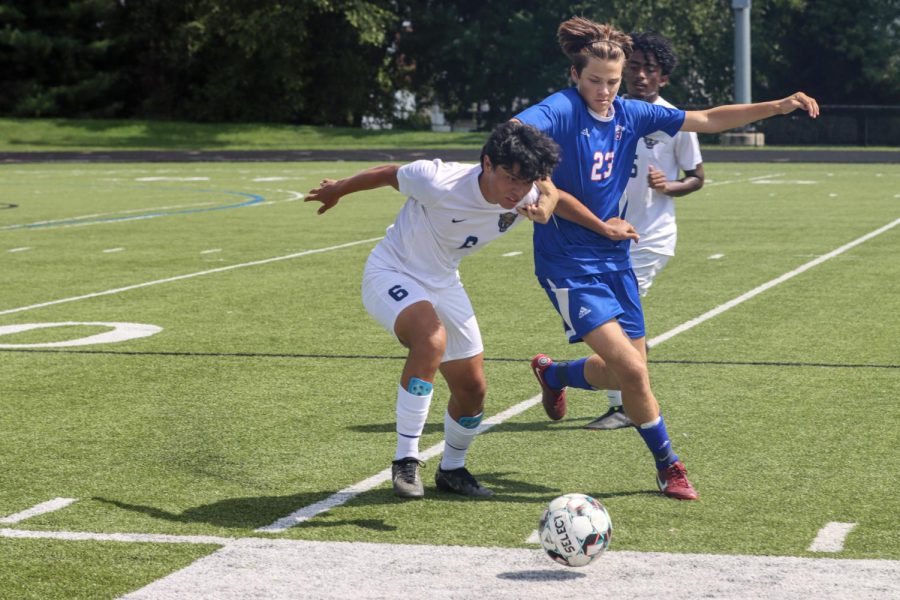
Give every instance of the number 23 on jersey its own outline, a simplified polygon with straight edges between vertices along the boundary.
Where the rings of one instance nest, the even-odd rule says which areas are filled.
[[[591,173],[591,181],[601,181],[607,178],[612,174],[614,153],[613,151],[604,152],[600,151],[594,152],[594,161]]]

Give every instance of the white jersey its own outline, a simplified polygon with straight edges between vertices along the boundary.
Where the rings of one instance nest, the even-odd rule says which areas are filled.
[[[519,222],[527,219],[516,212],[488,202],[481,193],[478,178],[482,170],[481,165],[447,163],[438,160],[420,160],[402,166],[397,173],[400,192],[408,196],[394,223],[387,228],[386,236],[373,250],[369,261],[379,266],[393,268],[414,278],[430,288],[443,288],[459,283],[458,265],[461,259],[506,232]],[[536,202],[540,195],[535,185],[520,203],[519,206]]]
[[[668,180],[678,180],[680,171],[694,170],[702,161],[697,135],[692,132],[679,131],[674,137],[667,141],[646,137],[639,141],[636,150],[635,163],[623,197],[621,201],[620,214],[624,211],[623,218],[633,225],[640,236],[639,243],[632,245],[632,252],[637,250],[650,251],[670,256],[674,255],[677,235],[674,199],[650,188],[647,179],[650,165],[663,172]],[[671,108],[675,107],[660,97],[653,103]]]

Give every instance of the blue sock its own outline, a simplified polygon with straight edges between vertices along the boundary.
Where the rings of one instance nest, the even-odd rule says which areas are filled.
[[[665,469],[680,459],[673,451],[671,447],[671,442],[661,415],[656,420],[650,423],[644,424],[638,427],[638,431],[653,455],[656,463],[657,469]]]
[[[554,363],[544,372],[544,380],[551,388],[560,389],[567,386],[576,388],[592,390],[594,389],[587,381],[584,374],[584,365],[588,359],[587,357],[573,361]]]

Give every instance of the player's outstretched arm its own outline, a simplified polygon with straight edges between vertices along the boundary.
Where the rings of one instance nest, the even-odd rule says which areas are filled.
[[[534,182],[537,187],[540,195],[536,203],[517,208],[517,212],[531,220],[545,225],[550,219],[557,205],[558,199],[558,191],[556,187],[549,178],[544,178]]]
[[[810,117],[815,118],[819,115],[819,106],[815,99],[802,92],[798,92],[788,97],[780,100],[749,104],[737,104],[720,106],[700,111],[686,111],[684,122],[680,130],[707,133],[716,133],[739,127],[777,115],[785,115],[799,109],[808,113]]]
[[[317,201],[322,203],[317,212],[320,215],[335,206],[341,197],[355,192],[387,186],[391,186],[399,190],[399,185],[397,174],[400,166],[395,164],[388,164],[367,169],[347,178],[338,180],[328,179],[323,179],[317,188],[310,190],[303,202]]]
[[[555,214],[559,217],[573,222],[612,240],[618,240],[631,239],[635,241],[639,241],[639,235],[630,223],[617,217],[604,221],[598,217],[576,198],[567,192],[559,189],[559,200],[556,206]]]

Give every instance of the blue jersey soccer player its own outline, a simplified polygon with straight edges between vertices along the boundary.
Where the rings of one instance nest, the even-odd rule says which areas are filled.
[[[517,115],[516,120],[529,124],[548,134],[561,146],[562,160],[552,177],[561,194],[553,220],[548,224],[534,226],[534,255],[536,275],[563,321],[570,343],[584,341],[594,354],[569,363],[555,363],[542,353],[533,358],[532,368],[542,388],[544,408],[552,419],[562,418],[566,413],[565,387],[570,386],[585,389],[620,389],[625,409],[656,461],[658,487],[666,496],[693,501],[699,496],[687,478],[685,467],[674,452],[657,401],[651,389],[647,365],[644,323],[637,282],[629,260],[630,240],[635,238],[633,229],[628,235],[607,237],[579,223],[592,219],[609,228],[619,219],[619,202],[630,176],[636,145],[643,138],[671,138],[680,130],[712,133],[727,130],[769,117],[803,109],[816,118],[819,109],[815,100],[800,92],[782,100],[752,104],[722,106],[702,111],[685,111],[617,97],[625,61],[631,54],[631,38],[613,27],[577,17],[562,23],[557,31],[561,48],[573,63],[569,71],[575,86],[554,94]]]

